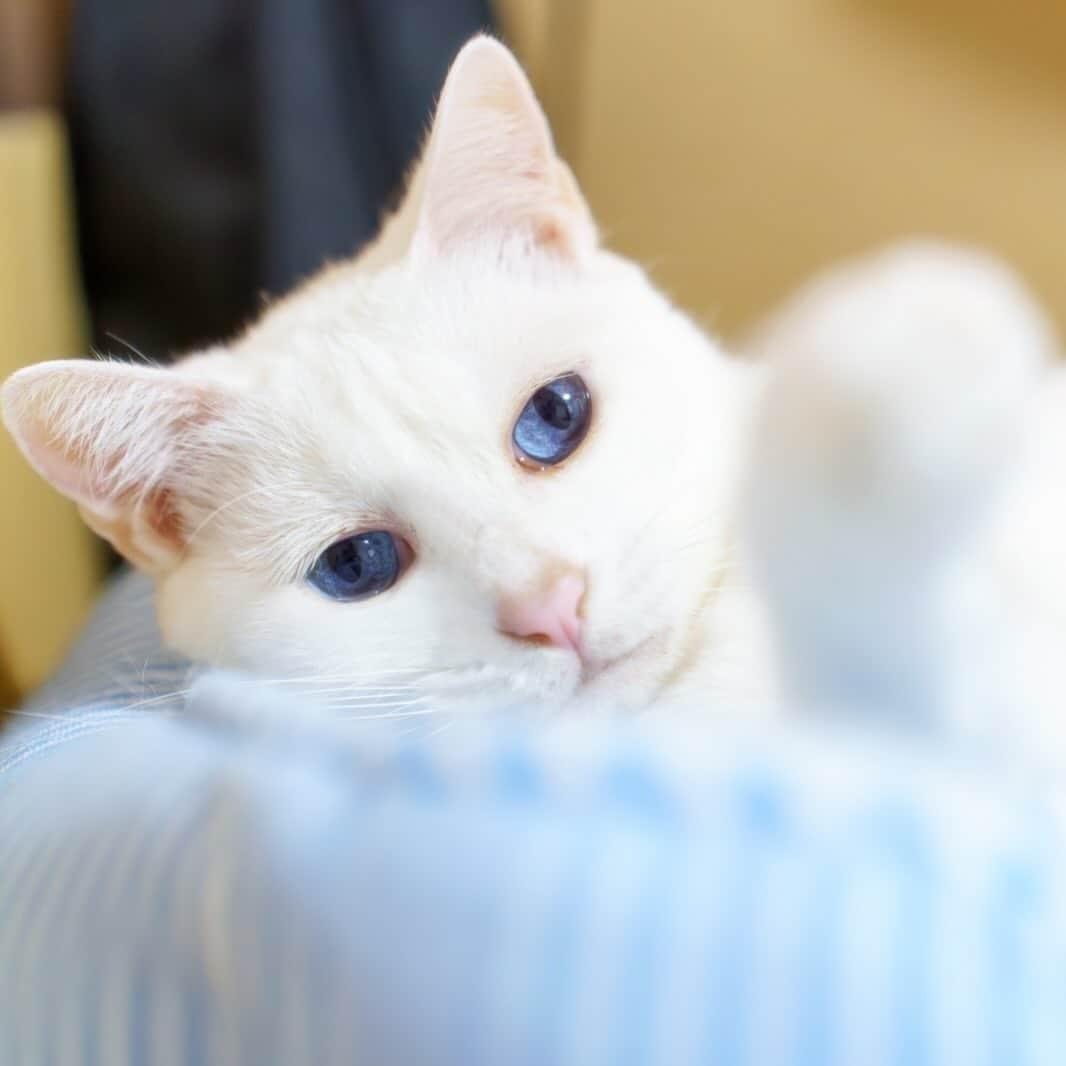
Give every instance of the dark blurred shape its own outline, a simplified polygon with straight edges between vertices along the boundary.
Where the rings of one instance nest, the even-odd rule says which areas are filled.
[[[157,0],[84,0],[75,9],[69,93],[84,273],[98,347],[119,354],[125,341],[155,359],[226,337],[252,317],[266,295],[278,294],[331,258],[346,257],[370,236],[413,159],[449,62],[468,36],[493,26],[488,0],[187,0],[179,5]]]

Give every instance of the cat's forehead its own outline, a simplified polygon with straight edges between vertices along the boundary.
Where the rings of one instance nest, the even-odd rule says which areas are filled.
[[[260,348],[311,341],[341,342],[357,348],[362,339],[385,347],[403,341],[417,353],[430,341],[466,343],[475,351],[485,339],[516,347],[528,340],[552,340],[568,327],[593,325],[605,309],[624,293],[628,304],[642,287],[633,268],[606,255],[599,257],[595,270],[578,271],[552,262],[485,262],[477,255],[460,255],[414,268],[405,262],[373,274],[363,274],[355,263],[329,269],[273,307],[247,336],[243,346]]]
[[[397,528],[425,554],[460,554],[489,530],[506,531],[507,551],[579,557],[591,518],[617,510],[623,527],[630,500],[656,497],[666,469],[678,473],[678,457],[713,452],[715,427],[729,419],[706,415],[726,402],[732,379],[695,327],[654,291],[637,267],[616,270],[605,255],[606,270],[591,274],[478,270],[460,261],[423,272],[401,269],[365,278],[352,268],[338,268],[275,307],[223,360],[257,402],[234,489],[244,502],[213,520],[221,543],[247,545],[280,573],[296,574],[334,537],[361,528]],[[513,432],[520,413],[538,387],[568,372],[582,376],[592,397],[592,427],[578,454],[548,477],[533,476],[515,460]],[[644,503],[638,520],[648,521]]]
[[[280,304],[240,343],[241,355],[252,361],[263,384],[280,397],[308,399],[355,413],[421,420],[439,429],[453,421],[459,429],[498,417],[500,406],[509,408],[551,376],[583,367],[598,351],[618,346],[633,286],[624,273],[605,270],[591,277],[564,270],[487,270],[475,259],[459,259],[418,271],[403,266],[368,277],[351,268],[336,268]]]

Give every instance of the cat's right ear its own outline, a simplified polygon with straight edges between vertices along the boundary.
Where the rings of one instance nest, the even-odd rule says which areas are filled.
[[[59,491],[76,502],[87,523],[136,566],[158,575],[172,568],[185,551],[186,497],[203,493],[203,471],[211,465],[212,450],[218,451],[216,428],[237,401],[218,387],[195,379],[178,370],[145,367],[119,363],[76,360],[41,363],[16,372],[0,389],[0,410],[5,424],[31,465]]]
[[[371,259],[394,258],[405,253],[417,258],[446,254],[463,245],[503,243],[537,252],[546,251],[563,260],[579,261],[596,248],[598,237],[592,217],[570,170],[556,153],[547,120],[519,63],[502,43],[482,35],[465,44],[454,61],[446,79],[423,156],[414,173],[401,209],[386,226]]]

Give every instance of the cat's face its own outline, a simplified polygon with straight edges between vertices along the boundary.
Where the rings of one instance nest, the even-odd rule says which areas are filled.
[[[564,268],[502,269],[471,253],[413,271],[403,266],[369,278],[341,270],[278,310],[225,357],[242,388],[262,409],[261,429],[242,442],[217,513],[203,517],[187,558],[162,583],[162,619],[175,643],[198,656],[288,674],[407,683],[421,677],[420,689],[499,701],[502,695],[569,699],[580,685],[647,701],[699,636],[698,615],[721,553],[735,424],[733,382],[692,327],[651,290],[639,270],[605,256],[579,276]],[[545,383],[577,375],[588,391],[588,431],[564,461],[537,470],[517,447],[544,422],[527,404]],[[550,633],[516,635],[515,606],[546,598],[569,577],[581,582],[579,653],[549,643]],[[360,531],[389,533],[397,544],[372,575],[376,540],[337,549],[306,579],[325,549]],[[549,436],[546,455],[570,442]]]
[[[481,40],[465,48],[449,77],[427,153],[405,204],[361,260],[335,268],[276,306],[239,341],[163,371],[115,365],[54,363],[18,374],[5,391],[5,415],[32,462],[81,505],[90,523],[159,579],[160,619],[168,641],[194,657],[280,679],[300,678],[331,699],[396,710],[526,701],[646,704],[690,667],[704,637],[700,619],[715,594],[727,544],[746,378],[656,292],[638,268],[601,250],[572,180],[555,158],[543,119],[520,72],[500,45]]]

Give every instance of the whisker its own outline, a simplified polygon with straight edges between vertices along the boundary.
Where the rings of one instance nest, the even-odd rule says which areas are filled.
[[[4,713],[14,717],[22,717],[34,719],[58,721],[69,721],[74,720],[74,712],[70,711],[62,712],[42,712],[17,709],[13,709]],[[125,711],[133,708],[123,706],[114,708],[113,707],[90,708],[80,713],[90,717],[96,715],[109,714],[116,710]],[[174,714],[178,712],[160,711],[159,715]]]
[[[290,676],[279,678],[256,678],[258,683],[272,685],[312,685],[318,682],[329,685],[345,684],[350,686],[358,683],[358,677],[363,676],[370,678],[383,678],[393,676],[410,676],[423,674],[425,671],[420,668],[398,668],[367,671],[363,675],[346,673],[333,675],[327,674],[317,674],[301,676]]]
[[[183,701],[189,694],[193,690],[186,688],[156,695],[138,700],[130,704],[124,704],[122,710],[134,710],[152,706],[174,700]]]
[[[351,683],[350,684],[324,685],[305,684],[285,690],[292,694],[311,697],[386,695],[408,695],[415,691],[412,685],[408,684],[379,685],[360,683]]]
[[[400,709],[425,706],[428,701],[424,696],[406,700],[374,699],[363,699],[356,696],[352,698],[336,698],[326,701],[314,701],[316,706],[322,709],[340,710],[351,709],[379,710],[384,709]]]
[[[422,717],[444,713],[438,708],[425,708],[420,710],[406,711],[387,711],[382,713],[362,714],[349,714],[339,716],[346,722],[358,722],[389,719],[407,719],[415,717]]]
[[[111,331],[107,330],[104,334],[122,345],[141,359],[144,364],[157,367],[160,366],[159,362],[149,357],[142,351],[136,347],[130,342]]]
[[[183,550],[182,557],[186,556],[193,542],[210,522],[214,520],[218,515],[246,499],[257,494],[275,491],[275,487],[268,485],[260,485],[246,491],[220,505],[207,515],[192,532],[186,540]]]
[[[452,719],[444,723],[437,728],[432,730],[425,734],[426,739],[437,736],[445,730],[455,724],[456,719],[452,717]]]

